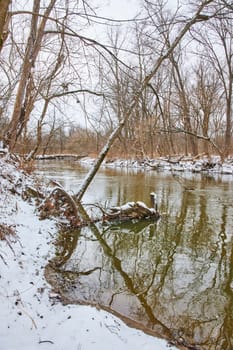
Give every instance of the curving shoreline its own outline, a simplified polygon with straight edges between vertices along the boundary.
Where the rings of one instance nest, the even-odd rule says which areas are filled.
[[[26,201],[22,198],[25,188],[29,186],[40,186],[34,176],[29,176],[23,171],[18,168],[17,161],[13,161],[7,156],[0,158],[0,229],[6,232],[1,232],[0,239],[0,300],[1,306],[0,319],[1,325],[0,332],[1,348],[8,350],[21,350],[30,349],[37,350],[46,349],[61,350],[65,349],[74,350],[119,350],[154,350],[166,350],[169,343],[165,340],[150,336],[139,330],[129,327],[117,317],[103,310],[99,310],[91,306],[77,305],[63,305],[58,291],[53,290],[46,280],[44,274],[44,269],[48,262],[54,256],[54,248],[53,243],[57,234],[56,221],[50,219],[40,220],[35,208],[34,200]],[[176,349],[174,346],[169,349]]]

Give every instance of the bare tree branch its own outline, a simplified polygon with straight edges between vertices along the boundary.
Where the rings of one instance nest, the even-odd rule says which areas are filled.
[[[40,17],[44,18],[53,22],[54,22],[59,25],[62,29],[61,31],[57,30],[48,30],[44,31],[44,35],[49,34],[61,34],[68,36],[79,38],[84,44],[88,46],[91,45],[96,46],[101,48],[106,52],[112,57],[119,62],[124,66],[128,68],[130,68],[130,67],[126,65],[126,63],[121,60],[116,56],[114,54],[108,47],[108,46],[101,43],[96,40],[79,34],[69,26],[65,24],[57,19],[50,16],[45,15],[37,13],[36,14],[39,18]],[[22,14],[28,14],[33,15],[34,13],[31,11],[13,11],[15,12],[11,12],[11,16]]]
[[[218,146],[211,138],[210,136],[206,136],[199,134],[196,133],[191,131],[176,127],[168,129],[160,129],[159,132],[168,133],[181,133],[190,135],[196,137],[197,139],[201,139],[209,142],[216,150],[221,157],[223,156],[223,152]]]
[[[104,159],[111,147],[115,140],[119,135],[132,113],[139,100],[141,95],[147,87],[150,81],[157,73],[161,65],[172,53],[185,35],[194,24],[200,21],[200,15],[206,6],[213,2],[213,0],[206,0],[201,4],[196,12],[192,18],[186,24],[177,36],[171,45],[167,50],[165,54],[159,57],[150,73],[145,77],[139,89],[135,95],[129,106],[128,110],[125,114],[123,118],[115,129],[110,136],[106,144],[101,151],[95,162],[93,166],[88,173],[81,186],[76,196],[77,201],[81,201],[82,198],[89,185],[93,179]]]
[[[75,90],[65,91],[60,93],[56,93],[52,95],[49,97],[43,97],[50,100],[56,98],[62,97],[68,95],[72,95],[80,93],[86,93],[98,96],[105,97],[105,94],[100,92],[96,92],[88,89],[79,89]]]

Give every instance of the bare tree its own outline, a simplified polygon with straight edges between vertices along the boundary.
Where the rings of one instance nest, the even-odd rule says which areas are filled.
[[[224,148],[223,153],[225,157],[228,156],[231,150],[232,142],[232,116],[233,86],[233,20],[233,12],[228,10],[226,15],[223,7],[218,15],[210,20],[203,31],[197,31],[193,30],[192,32],[196,40],[198,40],[199,46],[201,48],[200,52],[201,58],[210,64],[217,74],[225,101],[225,125]]]
[[[11,2],[11,0],[0,0],[0,53],[1,51],[5,40],[6,40],[8,32],[8,28],[9,16],[8,9]]]
[[[39,23],[40,0],[34,0],[30,31],[25,52],[25,56],[23,62],[21,75],[17,91],[13,112],[8,130],[7,136],[4,141],[9,145],[9,149],[13,150],[17,140],[24,126],[28,119],[33,107],[34,100],[33,95],[34,91],[33,86],[33,76],[32,71],[35,66],[37,57],[40,51],[45,28],[47,21],[49,15],[53,8],[55,4],[56,0],[51,0],[49,5],[46,9],[43,17]]]
[[[190,98],[191,104],[190,108],[193,115],[194,131],[196,134],[200,133],[204,136],[203,140],[202,151],[207,154],[211,153],[210,152],[210,142],[207,140],[210,138],[216,141],[218,133],[218,127],[216,127],[216,121],[219,117],[222,123],[220,112],[223,108],[221,86],[217,75],[213,67],[209,65],[205,60],[201,60],[194,69],[194,82],[192,85],[192,90],[190,91],[191,99]]]
[[[56,6],[56,0],[51,0],[43,12],[40,4],[40,0],[34,0],[32,12],[25,10],[12,12],[12,16],[23,15],[31,18],[30,30],[25,49],[21,56],[23,59],[17,91],[12,115],[5,138],[6,145],[7,143],[11,151],[15,148],[17,142],[23,131],[25,132],[27,124],[39,103],[37,103],[42,97],[46,102],[47,107],[42,111],[40,106],[41,114],[45,116],[50,104],[59,99],[64,101],[64,103],[70,103],[73,97],[79,102],[78,94],[86,94],[98,96],[103,96],[102,91],[95,91],[92,86],[93,76],[95,80],[95,74],[90,63],[90,52],[95,52],[100,56],[104,57],[106,55],[114,56],[110,49],[95,40],[79,34],[77,23],[74,18],[82,19],[82,26],[89,25],[90,20],[89,15],[86,11],[84,16],[78,7],[82,6],[86,7],[86,2],[77,2],[70,0],[61,7]],[[61,59],[57,43],[61,37],[64,44],[63,45],[63,56],[62,71],[61,69],[53,75],[53,83],[51,83],[51,75],[57,62]],[[38,126],[38,131],[42,129]],[[83,24],[83,16],[85,20]],[[51,51],[54,51],[53,56]]]
[[[156,75],[161,65],[164,61],[168,59],[185,35],[195,23],[199,22],[207,18],[202,19],[202,11],[213,1],[208,0],[207,1],[203,1],[191,19],[188,20],[164,54],[159,57],[155,63],[154,66],[149,74],[145,76],[140,87],[131,102],[126,113],[123,118],[115,129],[110,136],[107,142],[101,151],[92,168],[87,175],[82,184],[76,196],[76,198],[79,202],[82,198],[89,185],[93,179],[103,161],[109,150],[130,117],[133,111],[139,100],[141,95],[147,87],[152,78]]]

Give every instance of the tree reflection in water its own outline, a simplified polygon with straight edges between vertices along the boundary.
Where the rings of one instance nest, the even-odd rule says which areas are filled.
[[[200,191],[199,193],[181,192],[179,205],[172,209],[169,216],[156,223],[149,221],[110,225],[92,225],[75,231],[61,232],[57,246],[57,255],[47,268],[46,277],[53,286],[58,289],[68,302],[91,303],[119,315],[126,321],[152,334],[159,335],[168,339],[178,339],[190,348],[192,344],[203,350],[233,350],[233,247],[232,243],[233,215],[232,206],[223,203],[216,208],[217,203]],[[162,200],[166,201],[166,194]]]

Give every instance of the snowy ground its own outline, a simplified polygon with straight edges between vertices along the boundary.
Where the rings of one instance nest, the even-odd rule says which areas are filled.
[[[72,305],[63,306],[59,301],[58,295],[53,292],[44,277],[44,267],[53,254],[52,243],[56,234],[56,226],[52,220],[40,220],[36,214],[34,206],[20,197],[26,185],[35,185],[23,172],[18,171],[12,163],[6,162],[7,154],[0,158],[0,238],[3,234],[4,227],[10,227],[17,232],[17,236],[6,235],[6,240],[0,240],[0,332],[0,350],[43,350],[52,349],[59,350],[63,349],[76,350],[120,350],[164,350],[169,348],[167,342],[147,335],[140,331],[126,326],[121,320],[106,312],[88,306]]]

